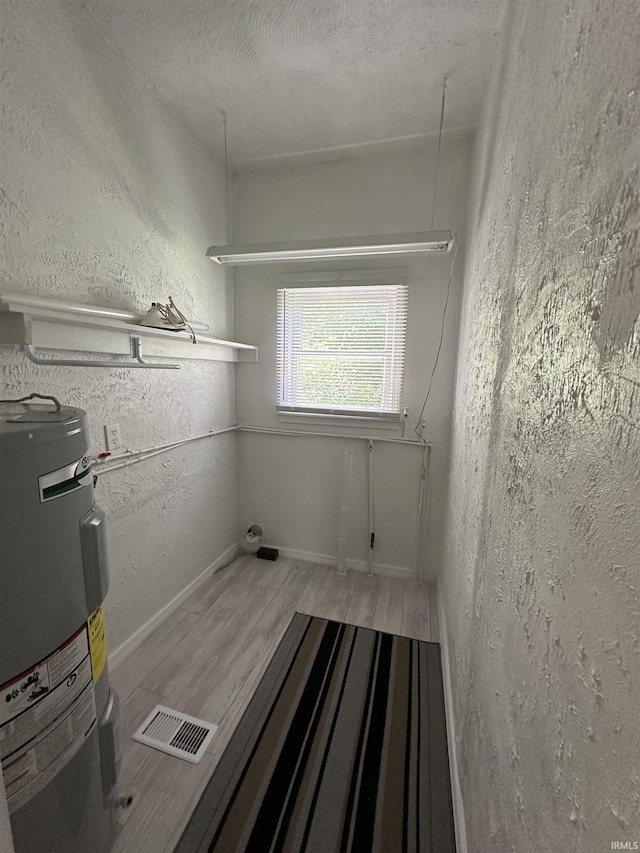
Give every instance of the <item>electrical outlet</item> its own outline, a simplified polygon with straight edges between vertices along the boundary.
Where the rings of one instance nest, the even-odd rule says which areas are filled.
[[[113,450],[119,448],[121,444],[120,424],[109,424],[104,426],[106,446],[106,450]]]

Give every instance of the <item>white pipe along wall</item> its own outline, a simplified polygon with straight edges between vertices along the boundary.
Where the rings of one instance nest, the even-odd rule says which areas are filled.
[[[128,67],[94,27],[84,5],[47,0],[30,0],[26,15],[20,2],[2,4],[3,103],[10,118],[3,131],[3,157],[6,164],[0,220],[3,237],[3,272],[7,290],[77,304],[87,303],[137,316],[145,313],[153,300],[166,303],[170,294],[187,316],[209,326],[214,337],[232,340],[232,285],[230,277],[203,255],[212,238],[223,242],[226,234],[225,172]],[[139,465],[127,465],[98,480],[97,499],[108,514],[111,587],[106,602],[108,643],[112,653],[237,543],[239,536],[236,493],[236,435],[228,434],[209,442],[191,442]],[[62,402],[88,411],[94,456],[104,447],[103,424],[119,423],[125,447],[169,444],[175,436],[197,435],[235,423],[234,364],[226,362],[181,359],[181,370],[131,370],[125,367],[92,368],[34,365],[8,347],[0,347],[0,398],[21,397],[33,391],[55,394]]]
[[[348,539],[350,512],[351,514],[352,494],[353,458],[353,451],[345,451],[341,507],[340,528],[338,547],[337,573],[342,575],[346,575],[346,550]]]
[[[94,467],[94,474],[98,476],[127,467],[189,443],[203,439],[221,435],[239,430],[237,424],[218,430],[212,430],[208,432],[193,436],[189,436],[175,441],[138,450],[126,450],[120,453],[104,452],[92,460]]]
[[[512,3],[477,142],[455,406],[445,562],[439,585],[445,623],[458,770],[469,851],[597,852],[640,846],[640,49],[640,15],[637,0],[603,3],[592,0],[518,0]]]
[[[412,578],[415,569],[416,515],[422,481],[420,456],[406,453],[382,438],[401,438],[406,420],[408,437],[420,438],[414,431],[436,357],[452,259],[451,254],[241,267],[236,270],[235,336],[260,347],[259,364],[237,366],[237,421],[282,434],[277,437],[242,431],[239,436],[239,513],[244,528],[257,519],[265,521],[271,545],[290,548],[301,559],[337,561],[343,457],[350,444],[319,437],[304,445],[287,439],[287,432],[366,433],[375,443],[375,547],[371,555],[368,489],[368,453],[366,445],[353,448],[353,501],[347,559],[350,566],[367,567],[372,556],[374,571]],[[402,408],[408,407],[408,418],[389,431],[341,422],[279,418],[276,413],[276,294],[282,275],[289,286],[310,282],[314,275],[326,279],[333,273],[356,273],[370,280],[409,278],[409,311],[406,364]],[[365,159],[236,174],[233,178],[234,241],[246,243],[424,230],[430,225],[438,138],[417,150]],[[460,243],[444,325],[444,337],[430,398],[423,414],[426,425],[424,439],[433,444],[431,488],[433,495],[425,540],[424,579],[433,580],[439,571],[448,466],[450,426],[464,241],[469,138],[447,133],[443,137],[434,228],[449,228],[458,234]]]

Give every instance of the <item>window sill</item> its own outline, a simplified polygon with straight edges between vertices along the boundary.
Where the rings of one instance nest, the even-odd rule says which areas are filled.
[[[333,426],[357,428],[361,430],[372,431],[382,431],[394,433],[400,436],[402,428],[401,419],[387,420],[380,418],[371,418],[355,416],[296,412],[283,412],[277,411],[278,422],[303,425],[315,425],[329,427]]]

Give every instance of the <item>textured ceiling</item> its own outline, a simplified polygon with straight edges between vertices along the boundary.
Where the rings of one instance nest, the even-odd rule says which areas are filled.
[[[306,158],[310,160],[412,144],[439,128],[442,79],[448,75],[445,129],[471,128],[477,120],[505,0],[80,0],[96,26],[141,77],[168,104],[172,106],[201,141],[223,159],[223,111],[227,114],[228,162],[238,168]]]

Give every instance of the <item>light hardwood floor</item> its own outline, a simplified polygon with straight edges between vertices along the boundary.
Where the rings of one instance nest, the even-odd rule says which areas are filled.
[[[123,762],[118,788],[122,792],[136,791],[137,800],[117,838],[113,853],[170,853],[173,848],[288,624],[296,611],[421,639],[439,641],[435,586],[412,581],[353,572],[338,577],[335,568],[282,558],[272,563],[245,554],[211,577],[111,674],[111,681],[120,698],[123,729]],[[131,741],[131,736],[157,703],[220,725],[206,754],[197,766]]]

